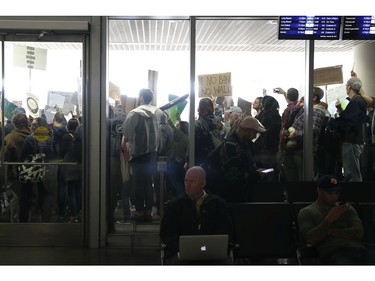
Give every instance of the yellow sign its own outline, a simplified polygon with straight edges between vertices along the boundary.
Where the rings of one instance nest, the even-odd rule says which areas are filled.
[[[35,139],[40,142],[44,142],[48,140],[49,136],[49,132],[48,128],[44,127],[39,127],[35,129],[34,134]]]
[[[232,96],[231,75],[230,71],[226,73],[213,74],[203,75],[198,75],[199,89],[198,88],[199,93],[199,97],[209,97],[228,96]]]

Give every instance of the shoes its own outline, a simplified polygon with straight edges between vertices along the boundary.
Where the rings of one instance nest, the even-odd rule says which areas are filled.
[[[69,222],[70,223],[78,223],[79,222],[78,217],[70,217]]]
[[[152,215],[152,219],[155,220],[160,220],[160,215],[157,213],[153,213]]]
[[[144,217],[144,221],[147,222],[152,222],[153,218],[151,214],[151,211],[145,211]]]
[[[144,213],[139,211],[134,211],[131,216],[131,220],[141,222],[139,221],[144,221],[145,217],[144,218]]]
[[[59,215],[58,222],[66,222],[66,220],[65,216],[60,216]]]
[[[131,220],[138,222],[152,222],[153,220],[153,218],[151,214],[151,211],[139,212],[141,211],[134,211],[131,216]]]
[[[126,217],[122,220],[120,220],[116,221],[116,224],[131,224],[131,222],[130,218]]]

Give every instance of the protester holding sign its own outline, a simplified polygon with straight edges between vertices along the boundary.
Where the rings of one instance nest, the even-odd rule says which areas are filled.
[[[363,148],[366,117],[366,102],[360,94],[362,83],[360,79],[356,77],[351,77],[346,84],[346,91],[349,99],[349,103],[343,111],[341,103],[338,99],[335,105],[340,116],[339,122],[337,122],[341,140],[342,161],[344,172],[344,181],[362,181],[362,178],[360,168],[360,158]]]

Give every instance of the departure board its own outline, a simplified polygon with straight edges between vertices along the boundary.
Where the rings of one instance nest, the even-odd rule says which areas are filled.
[[[342,40],[375,40],[375,16],[345,16],[343,22],[343,29]]]
[[[278,37],[280,39],[289,39],[296,40],[294,39],[309,40],[338,40],[340,36],[341,16],[279,16],[279,28]]]

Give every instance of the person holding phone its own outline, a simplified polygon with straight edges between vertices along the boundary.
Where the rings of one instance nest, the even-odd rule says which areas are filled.
[[[344,110],[339,99],[338,98],[335,104],[338,114],[341,116],[335,120],[338,125],[338,131],[340,135],[342,164],[344,171],[344,175],[345,181],[352,182],[362,182],[362,178],[360,162],[360,158],[363,151],[363,147],[365,140],[364,134],[365,130],[367,110],[367,105],[365,100],[360,93],[362,87],[362,83],[360,79],[356,77],[351,77],[346,83],[346,90],[349,102]]]
[[[375,264],[375,251],[369,249],[364,246],[362,242],[364,232],[362,223],[356,211],[351,205],[346,202],[338,202],[341,189],[339,185],[336,177],[329,175],[324,175],[317,180],[317,200],[308,206],[300,210],[297,220],[299,231],[304,241],[316,247],[323,264],[345,264],[356,265]]]

